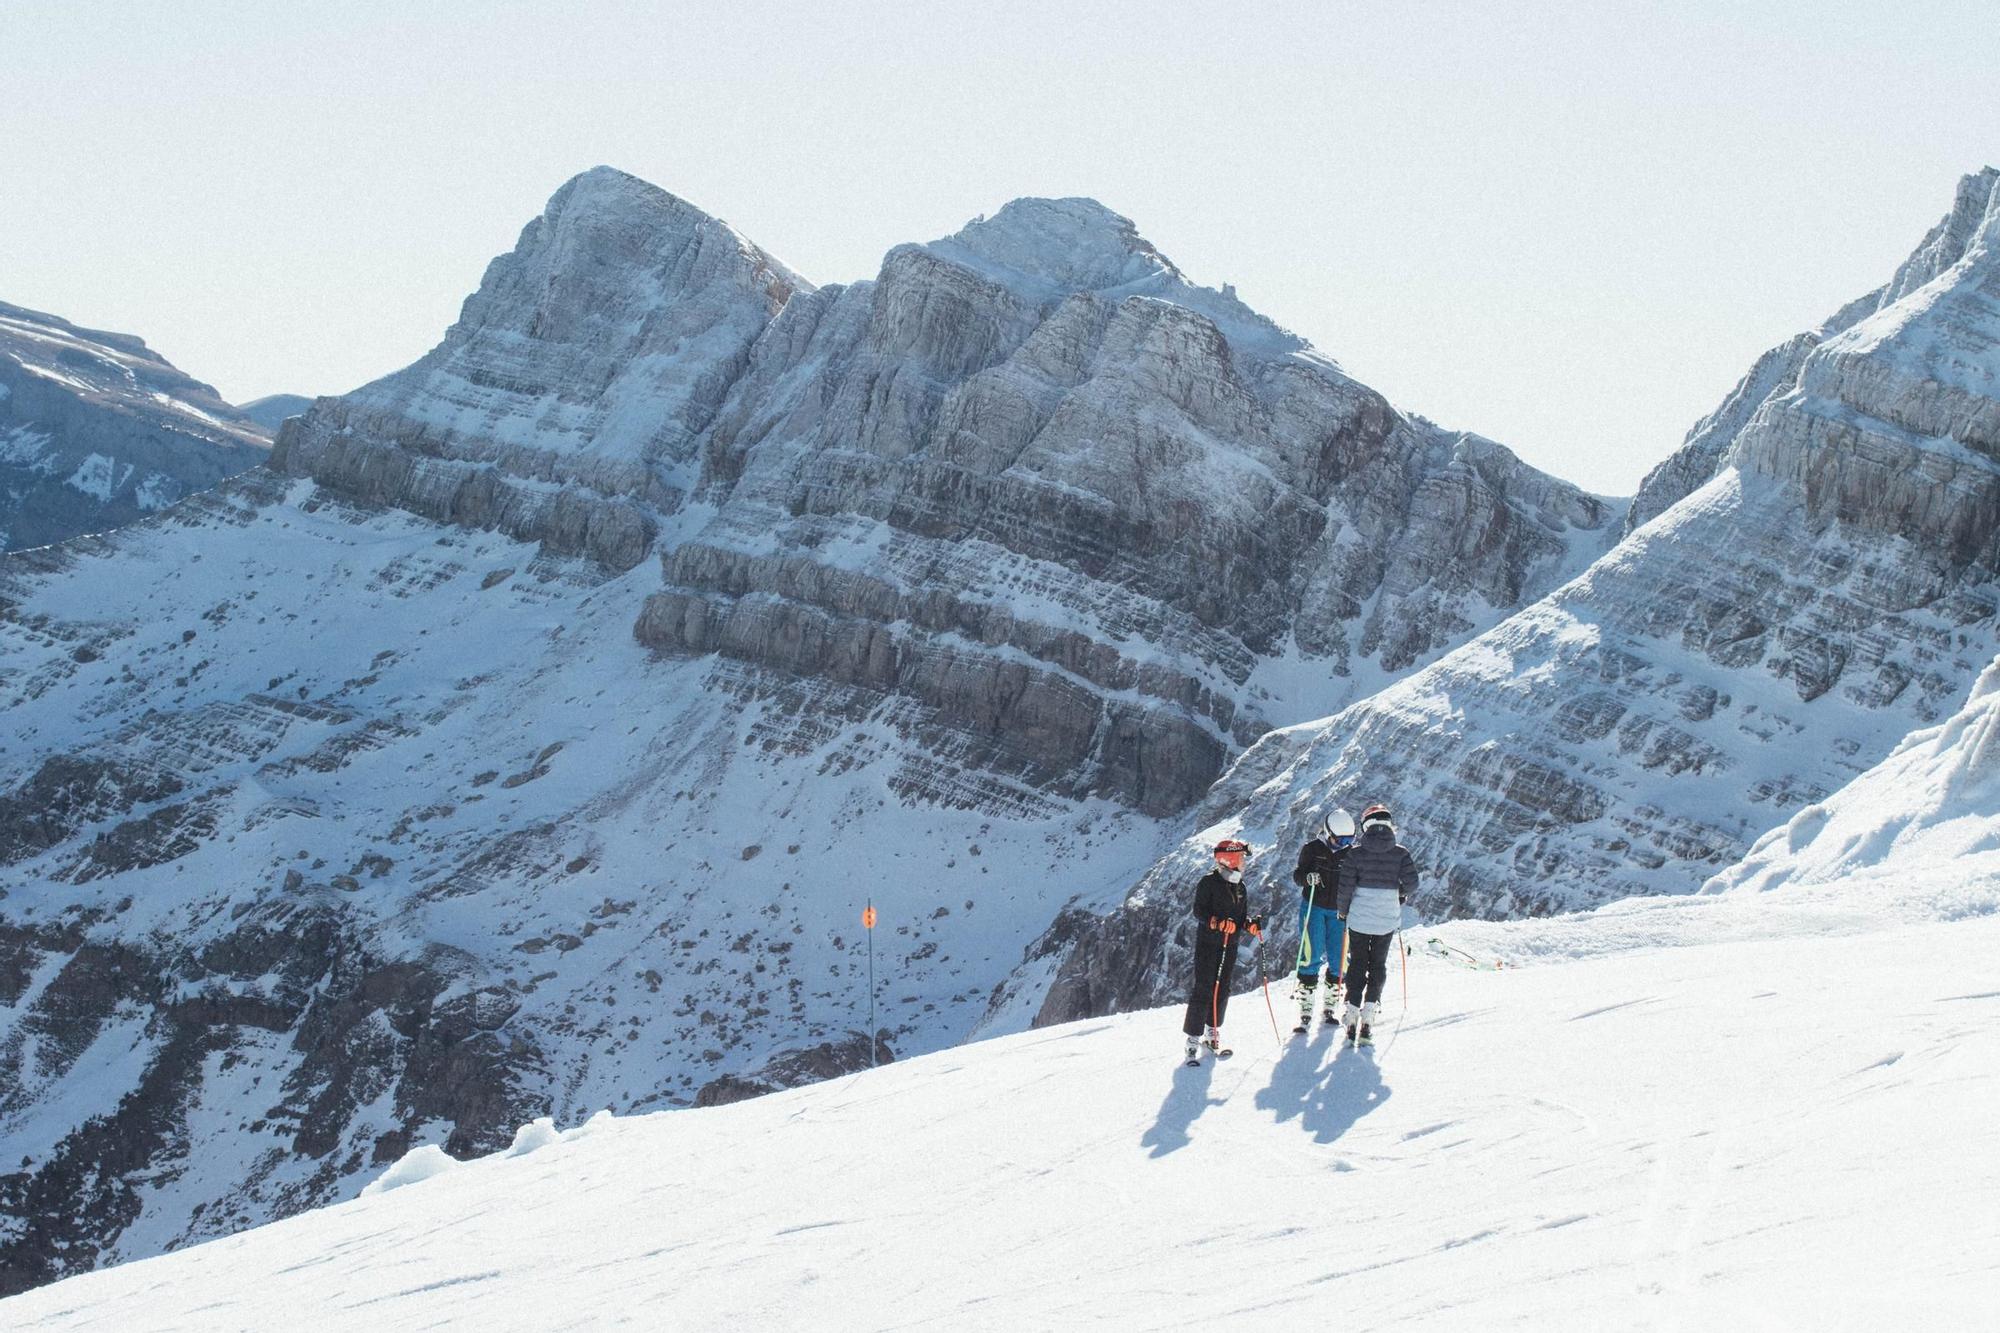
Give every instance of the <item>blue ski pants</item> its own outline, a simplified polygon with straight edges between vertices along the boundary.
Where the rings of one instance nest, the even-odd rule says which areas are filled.
[[[1301,939],[1298,954],[1298,977],[1301,982],[1316,981],[1323,965],[1333,977],[1338,977],[1342,971],[1344,924],[1333,908],[1313,906],[1308,898],[1302,902],[1301,923]]]

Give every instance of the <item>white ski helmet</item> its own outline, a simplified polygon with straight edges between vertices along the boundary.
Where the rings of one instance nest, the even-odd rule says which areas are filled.
[[[1356,830],[1355,822],[1350,813],[1343,808],[1335,807],[1325,814],[1322,821],[1322,833],[1328,841],[1338,838],[1351,838],[1355,836]]]

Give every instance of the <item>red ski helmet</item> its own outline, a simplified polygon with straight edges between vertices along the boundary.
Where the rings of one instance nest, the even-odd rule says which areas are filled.
[[[1215,861],[1226,869],[1241,870],[1251,850],[1247,843],[1236,839],[1224,839],[1216,844],[1213,853]]]
[[[1391,813],[1387,807],[1378,803],[1370,806],[1363,812],[1360,823],[1363,830],[1377,823],[1392,827]]]

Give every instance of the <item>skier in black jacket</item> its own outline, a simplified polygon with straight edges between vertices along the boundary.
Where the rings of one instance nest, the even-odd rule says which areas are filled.
[[[1242,875],[1250,848],[1238,839],[1224,839],[1214,849],[1215,866],[1197,885],[1193,906],[1197,930],[1190,998],[1183,1027],[1186,1038],[1186,1062],[1197,1065],[1203,1046],[1220,1058],[1231,1053],[1221,1047],[1219,1029],[1225,1015],[1241,932],[1260,938],[1263,918],[1249,915]]]
[[[1338,868],[1354,841],[1355,822],[1345,809],[1328,810],[1321,823],[1321,835],[1303,844],[1292,878],[1301,891],[1300,919],[1301,935],[1297,958],[1297,995],[1300,1016],[1294,1033],[1304,1033],[1308,1027],[1323,965],[1327,974],[1323,998],[1323,1025],[1329,1028],[1338,1021],[1338,999],[1345,955],[1344,922],[1337,910]]]
[[[1375,804],[1362,813],[1360,836],[1340,864],[1338,876],[1338,906],[1347,925],[1349,955],[1346,1004],[1341,1018],[1349,1040],[1369,1044],[1378,1017],[1393,935],[1400,929],[1403,907],[1418,889],[1418,872],[1411,854],[1398,842],[1388,808]]]

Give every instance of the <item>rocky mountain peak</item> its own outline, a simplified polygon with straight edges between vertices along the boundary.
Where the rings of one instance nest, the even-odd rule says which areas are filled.
[[[643,254],[670,255],[695,244],[709,244],[735,251],[752,270],[776,280],[789,291],[812,290],[812,285],[727,223],[666,190],[615,168],[599,165],[573,177],[552,195],[542,215],[524,231],[523,240],[541,228],[568,261],[591,259],[593,244],[616,238],[638,246]]]
[[[572,178],[553,194],[541,215],[527,223],[514,250],[490,264],[479,291],[467,300],[460,328],[528,321],[519,331],[541,340],[558,340],[607,324],[633,327],[649,313],[705,296],[704,289],[718,289],[709,301],[726,303],[739,294],[759,296],[772,313],[796,292],[813,290],[809,283],[725,223],[675,195],[616,169],[600,165]]]
[[[1873,350],[1887,331],[1930,309],[1936,296],[1907,306],[1904,300],[1958,267],[1967,257],[1988,265],[2000,224],[2000,169],[1989,166],[1960,178],[1949,212],[1928,232],[1888,282],[1841,307],[1818,328],[1797,335],[1765,353],[1713,412],[1694,425],[1680,448],[1645,477],[1625,520],[1628,533],[1654,518],[1704,484],[1722,468],[1763,407],[1797,391],[1810,359],[1825,345],[1867,321],[1869,329],[1850,342],[1850,350]],[[1978,359],[1982,335],[1972,334],[1969,344],[1955,334],[1940,341],[1921,339],[1907,348],[1917,366],[1925,365],[1956,342]],[[1961,274],[1953,287],[1968,294],[1992,286],[1992,280]],[[1977,311],[1964,311],[1956,323],[1978,322]],[[1892,369],[1892,358],[1877,357],[1877,366],[1884,371]],[[1991,298],[1973,295],[1959,298],[1980,305]],[[1921,322],[1928,328],[1940,323],[1925,313]],[[1839,359],[1840,348],[1828,347],[1834,361]],[[1986,392],[1974,383],[1974,393]]]
[[[338,400],[326,399],[282,430],[272,464],[355,497],[470,526],[495,528],[622,569],[640,560],[656,534],[659,517],[676,509],[692,480],[696,441],[747,364],[752,345],[791,299],[814,286],[720,220],[659,188],[608,167],[596,167],[567,181],[522,231],[514,249],[493,260],[442,342],[418,362]]]
[[[1822,332],[1836,333],[1868,314],[1887,307],[1948,271],[1981,243],[1982,234],[1989,248],[1992,242],[1996,199],[2000,199],[2000,170],[1989,166],[1960,178],[1950,211],[1923,239],[1888,284],[1839,312]]]
[[[990,217],[980,216],[949,237],[918,246],[899,247],[902,252],[920,253],[972,271],[1033,304],[1084,292],[1115,300],[1137,297],[1163,300],[1198,312],[1218,327],[1236,351],[1271,357],[1303,354],[1319,364],[1333,365],[1305,342],[1242,302],[1227,283],[1219,290],[1194,284],[1125,217],[1093,199],[1024,197],[1011,201]]]
[[[1164,276],[1180,279],[1179,269],[1139,233],[1132,221],[1090,198],[1023,198],[1011,201],[990,217],[980,215],[951,236],[924,247],[958,263],[981,268],[1013,284],[1026,282],[1064,291],[1107,291]]]

